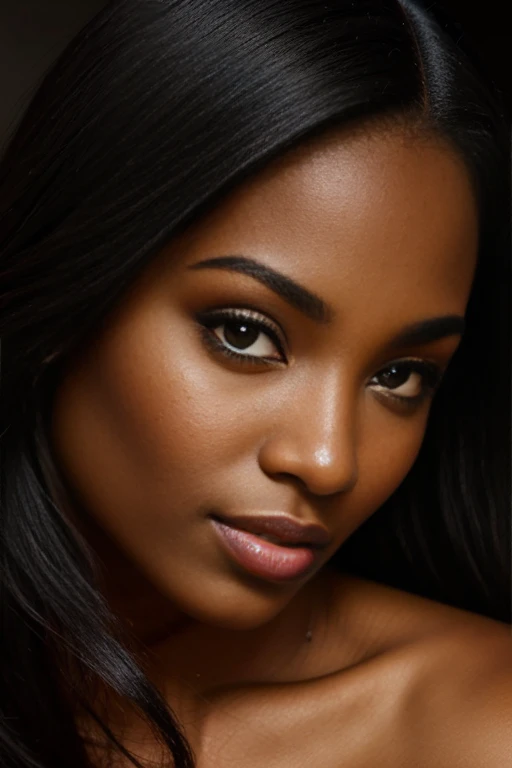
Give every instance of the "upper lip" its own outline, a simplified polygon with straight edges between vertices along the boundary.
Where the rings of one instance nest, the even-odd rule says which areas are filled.
[[[213,518],[233,527],[255,534],[264,534],[275,537],[284,544],[302,544],[318,549],[323,549],[331,543],[332,538],[327,529],[320,525],[311,523],[307,524],[301,523],[295,518],[280,514],[245,516],[232,516],[214,514]]]

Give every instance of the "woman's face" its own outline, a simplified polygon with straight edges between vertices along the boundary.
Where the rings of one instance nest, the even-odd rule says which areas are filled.
[[[463,318],[477,261],[477,214],[466,169],[447,147],[398,129],[335,132],[293,152],[226,198],[216,210],[166,247],[152,263],[90,345],[75,358],[55,395],[51,437],[57,462],[73,500],[70,510],[105,564],[106,590],[122,611],[139,604],[137,619],[155,627],[178,615],[234,630],[256,627],[275,617],[357,528],[392,494],[413,465],[423,438],[437,375],[444,372],[460,341],[460,323],[439,318]],[[287,514],[301,522],[317,522],[327,529],[331,543],[317,554],[312,568],[294,579],[275,580],[255,575],[230,557],[209,515]],[[253,260],[261,267],[252,274],[220,260],[228,255],[249,268]]]

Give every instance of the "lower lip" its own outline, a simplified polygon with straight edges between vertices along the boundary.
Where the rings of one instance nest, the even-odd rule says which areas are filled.
[[[254,534],[235,528],[216,520],[212,520],[213,524],[228,552],[241,566],[254,575],[272,580],[285,581],[294,579],[304,574],[312,566],[316,559],[316,552],[309,547],[292,548],[275,544],[267,541]]]

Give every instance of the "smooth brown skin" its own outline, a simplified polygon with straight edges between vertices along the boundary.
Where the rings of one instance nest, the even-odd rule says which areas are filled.
[[[405,764],[406,755],[430,755],[439,729],[418,730],[420,721],[429,722],[426,690],[437,676],[446,681],[446,663],[460,637],[503,638],[503,625],[323,568],[333,553],[394,491],[413,465],[424,435],[432,397],[410,410],[396,404],[375,376],[392,363],[409,357],[433,361],[445,370],[461,339],[456,334],[422,346],[389,349],[389,339],[409,325],[438,315],[464,315],[476,266],[478,216],[466,169],[454,152],[438,140],[387,125],[334,131],[291,152],[231,194],[211,214],[173,242],[150,265],[93,342],[75,358],[55,397],[52,426],[52,445],[69,490],[67,509],[104,563],[105,592],[114,610],[151,653],[151,675],[181,720],[203,768],[321,765],[325,768]],[[227,513],[283,512],[327,526],[334,540],[314,572],[292,583],[274,583],[248,575],[223,553],[207,515],[213,509]],[[201,338],[196,314],[209,309],[250,306],[286,334],[285,363],[271,339],[262,332],[248,353],[275,358],[275,363],[243,364],[208,349]],[[188,269],[199,261],[226,255],[249,256],[303,284],[331,306],[335,317],[330,324],[317,324],[251,277],[223,269]],[[141,755],[151,744],[134,746],[144,732],[132,721],[125,743]],[[421,377],[414,372],[398,392],[410,396],[419,392]],[[466,658],[480,659],[481,643],[468,639]],[[407,695],[415,697],[416,715],[406,717]],[[450,752],[443,746],[429,765]],[[314,641],[304,642],[311,621]],[[214,334],[225,342],[221,321]],[[467,666],[461,662],[456,690]]]

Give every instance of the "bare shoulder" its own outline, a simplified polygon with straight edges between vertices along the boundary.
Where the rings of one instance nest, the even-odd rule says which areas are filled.
[[[488,637],[490,641],[503,642],[506,647],[512,636],[508,625],[481,615],[454,607],[386,585],[347,574],[330,572],[334,587],[333,607],[330,622],[333,642],[337,642],[340,628],[348,631],[356,644],[364,637],[368,656],[390,651],[404,644],[417,643],[421,646],[430,639],[437,644],[445,636],[447,640],[454,634],[462,633],[467,643]]]
[[[382,733],[384,751],[395,764],[413,765],[417,768],[503,768],[512,764],[512,627],[501,622],[369,581],[353,579],[351,589],[373,624],[373,651],[380,664],[381,674],[373,677],[373,685],[378,686],[387,679],[401,682],[390,683],[388,703],[393,699],[391,729],[394,737],[390,740]],[[363,664],[369,673],[372,665]]]
[[[334,636],[344,628],[358,638],[361,650],[356,656],[351,696],[354,703],[364,700],[369,691],[366,711],[371,712],[372,728],[363,718],[353,723],[352,729],[355,734],[371,733],[379,758],[379,765],[413,765],[417,768],[502,768],[512,764],[512,627],[501,622],[364,579],[344,575],[335,578],[339,615],[333,621]],[[370,739],[366,739],[368,753],[354,754],[354,765],[370,765],[373,754]],[[331,679],[331,686],[350,691],[346,669]]]
[[[436,638],[432,638],[417,646],[417,673],[408,692],[400,723],[400,728],[411,752],[421,756],[417,763],[418,768],[452,768],[459,765],[467,768],[503,768],[512,764],[512,637],[511,628],[498,622],[494,624],[468,622],[468,624]]]
[[[229,688],[217,698],[218,708],[203,741],[198,768],[218,768],[225,764],[242,765],[246,768],[305,768],[314,764],[327,768],[449,768],[504,768],[512,762],[512,636],[507,625],[373,582],[346,576],[333,578],[334,595],[328,618],[328,642],[319,644],[317,653],[329,655],[329,660],[318,665],[319,676],[291,682],[262,683]],[[337,642],[342,647],[337,668],[335,655]]]

